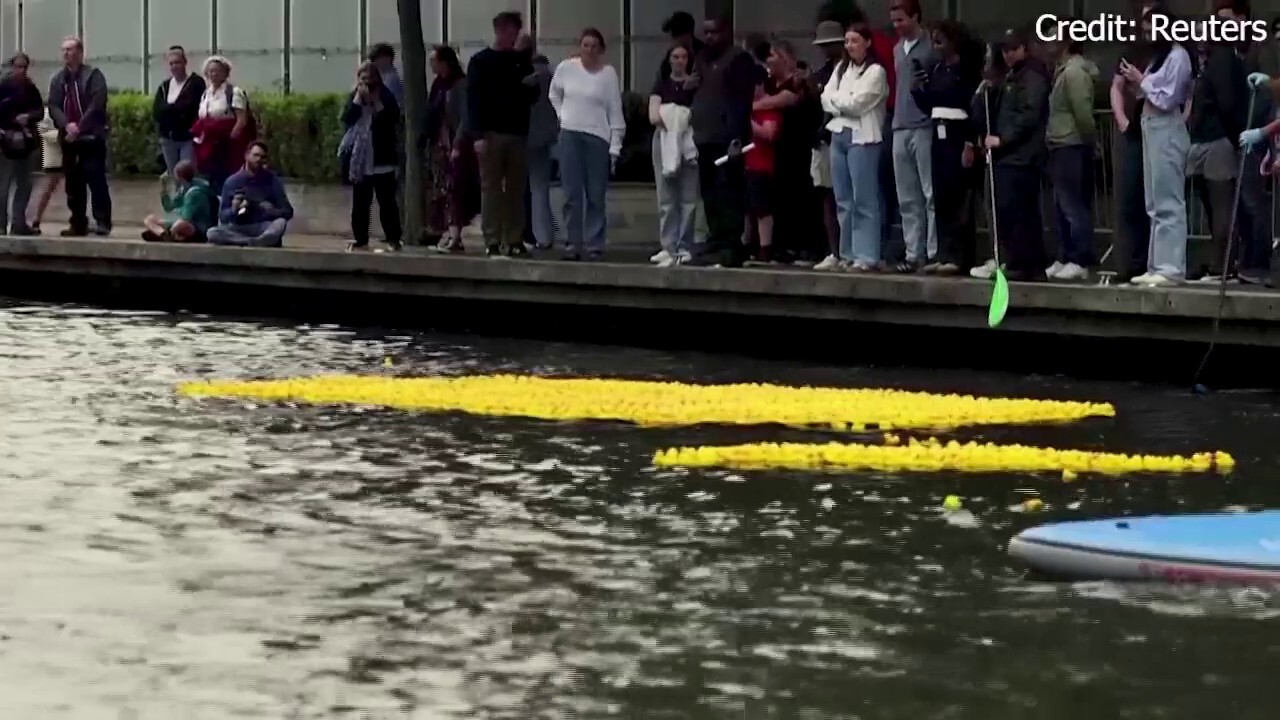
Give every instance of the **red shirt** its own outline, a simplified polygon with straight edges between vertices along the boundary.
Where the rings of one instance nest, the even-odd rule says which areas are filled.
[[[886,72],[889,92],[886,104],[887,110],[892,111],[894,107],[896,91],[896,71],[893,51],[896,44],[895,39],[885,33],[878,31],[872,31],[872,50]],[[925,37],[922,41],[928,42],[929,38]]]
[[[775,130],[774,140],[767,140],[757,137],[753,137],[752,141],[756,146],[744,155],[744,167],[747,172],[772,175],[774,171],[775,159],[775,143],[777,135]],[[753,110],[751,116],[752,122],[756,124],[772,123],[780,128],[782,116],[780,111],[774,110]]]

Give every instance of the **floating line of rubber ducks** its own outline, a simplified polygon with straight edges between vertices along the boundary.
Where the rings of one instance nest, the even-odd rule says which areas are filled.
[[[277,380],[198,382],[179,385],[180,394],[191,397],[216,397],[295,402],[320,405],[363,405],[415,411],[462,412],[478,415],[520,417],[562,421],[602,420],[627,422],[642,426],[743,425],[777,425],[859,432],[906,429],[941,430],[984,425],[1064,423],[1094,417],[1113,417],[1116,409],[1110,404],[923,393],[891,389],[852,389],[751,384],[697,385],[684,383],[591,378],[555,378],[520,375],[407,378],[376,376],[326,376]]]
[[[1136,473],[1228,473],[1235,467],[1235,460],[1226,452],[1203,452],[1188,456],[1137,455],[1014,445],[954,441],[944,442],[930,438],[926,440],[909,439],[905,444],[846,444],[760,443],[721,447],[690,447],[665,449],[656,453],[652,462],[658,467],[703,468],[713,467],[756,470],[818,470],[905,472],[1060,472],[1064,480],[1072,481],[1081,473],[1116,475]]]
[[[450,412],[563,421],[625,421],[641,426],[742,425],[776,425],[844,431],[937,430],[976,425],[1062,423],[1094,417],[1113,417],[1116,409],[1110,404],[935,394],[889,389],[850,389],[759,384],[699,385],[671,382],[591,378],[558,378],[508,374],[483,376],[404,378],[384,376],[324,376],[275,380],[195,382],[179,385],[179,394],[197,398],[217,397],[326,405],[363,405],[415,411]],[[908,439],[886,432],[881,443],[763,443],[721,447],[670,448],[657,453],[652,461],[658,467],[926,472],[1060,472],[1066,481],[1080,474],[1230,472],[1236,463],[1227,452],[1204,452],[1189,456],[1136,455],[986,443]]]

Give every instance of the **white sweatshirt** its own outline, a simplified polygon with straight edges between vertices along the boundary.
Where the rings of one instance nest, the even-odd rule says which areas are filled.
[[[612,66],[606,65],[593,73],[586,70],[579,59],[571,58],[560,63],[555,71],[548,96],[559,117],[562,131],[574,131],[594,135],[608,142],[610,155],[616,157],[620,154],[626,127],[622,104],[620,83],[616,72]]]
[[[846,129],[852,129],[852,144],[868,144],[881,142],[887,100],[889,92],[886,73],[883,67],[877,63],[864,64],[861,68],[848,63],[841,75],[839,66],[832,74],[821,95],[821,102],[824,110],[834,117],[825,127],[834,133],[839,133]]]

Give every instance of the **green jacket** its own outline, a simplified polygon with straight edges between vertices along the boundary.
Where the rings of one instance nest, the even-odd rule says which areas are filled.
[[[171,195],[166,193],[161,193],[161,203],[165,213],[170,213],[194,226],[199,232],[204,233],[214,224],[215,209],[219,203],[211,188],[203,178],[195,178],[190,186],[178,190]]]
[[[1099,70],[1096,64],[1080,55],[1071,55],[1066,61],[1059,64],[1055,71],[1053,84],[1049,99],[1049,117],[1045,136],[1050,147],[1058,147],[1093,143],[1097,130],[1094,114],[1094,96]]]

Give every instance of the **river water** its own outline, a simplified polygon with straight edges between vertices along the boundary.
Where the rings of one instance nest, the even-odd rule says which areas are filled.
[[[0,523],[0,717],[30,720],[187,720],[329,718],[725,718],[1136,718],[1271,717],[1280,646],[1274,631],[1280,596],[1265,590],[1181,590],[1101,583],[1062,584],[1028,580],[1002,554],[1009,535],[1032,522],[1118,513],[1275,506],[1280,499],[1275,448],[1280,416],[1269,395],[1242,393],[1197,398],[1169,388],[994,375],[845,368],[615,348],[12,304],[0,305],[0,477],[5,495]],[[1227,449],[1241,462],[1235,476],[1062,481],[1056,478],[657,471],[648,461],[660,447],[805,436],[776,430],[644,429],[609,423],[573,424],[353,409],[282,407],[176,398],[172,386],[187,379],[373,372],[416,374],[496,371],[895,387],[1113,401],[1120,416],[1066,427],[969,431],[964,436],[1153,453]],[[962,495],[973,518],[939,512],[943,496]],[[1032,516],[1016,510],[1028,493],[1039,493],[1048,511]]]

